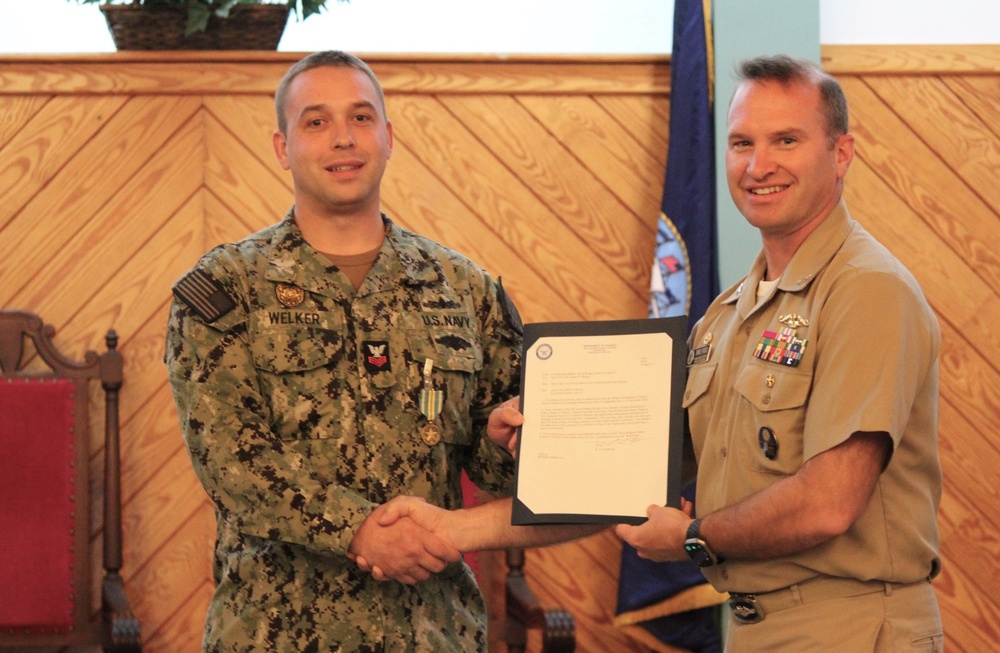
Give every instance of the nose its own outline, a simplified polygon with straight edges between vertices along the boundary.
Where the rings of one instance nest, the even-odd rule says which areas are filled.
[[[761,179],[773,172],[777,167],[766,146],[755,146],[747,161],[747,174],[756,179]]]
[[[350,123],[344,123],[334,123],[334,127],[331,134],[331,142],[330,144],[332,149],[341,149],[353,147],[355,141]]]

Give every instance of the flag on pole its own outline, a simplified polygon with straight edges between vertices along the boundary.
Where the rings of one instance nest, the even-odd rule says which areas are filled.
[[[651,284],[650,317],[664,317],[688,314],[690,327],[700,318],[719,291],[716,226],[714,127],[712,103],[712,64],[710,0],[675,0],[673,49],[671,60],[670,131],[666,170]]]
[[[689,316],[689,329],[703,314],[719,291],[716,236],[714,129],[712,102],[712,45],[710,0],[675,0],[671,70],[670,133],[667,162],[650,289],[650,317]],[[715,607],[726,598],[708,584],[700,570],[690,561],[659,563],[640,559],[631,545],[623,544],[615,624],[655,650],[670,653],[684,650],[705,653],[720,652],[722,647]],[[693,483],[681,493],[689,500],[695,499]]]

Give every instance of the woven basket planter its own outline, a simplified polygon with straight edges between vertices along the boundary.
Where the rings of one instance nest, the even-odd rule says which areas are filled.
[[[277,4],[236,5],[227,19],[211,16],[206,31],[185,36],[188,9],[184,6],[101,5],[104,15],[118,50],[276,50],[287,22],[290,6]]]

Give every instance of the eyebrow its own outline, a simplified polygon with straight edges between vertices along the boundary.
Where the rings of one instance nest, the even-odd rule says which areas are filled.
[[[299,115],[304,115],[311,112],[328,112],[330,109],[328,104],[324,103],[317,103],[319,104],[308,105],[302,109]],[[376,106],[373,102],[366,100],[362,100],[353,103],[350,107],[351,110],[366,108],[374,110],[378,110]]]
[[[772,139],[790,136],[800,137],[808,133],[807,130],[793,127],[789,127],[766,134],[766,137]],[[735,131],[727,133],[727,140],[753,140],[748,135],[742,132]]]

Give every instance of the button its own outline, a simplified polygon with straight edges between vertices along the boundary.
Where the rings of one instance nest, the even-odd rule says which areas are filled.
[[[769,395],[765,395],[761,400],[762,404],[767,405],[769,404],[771,399]]]

